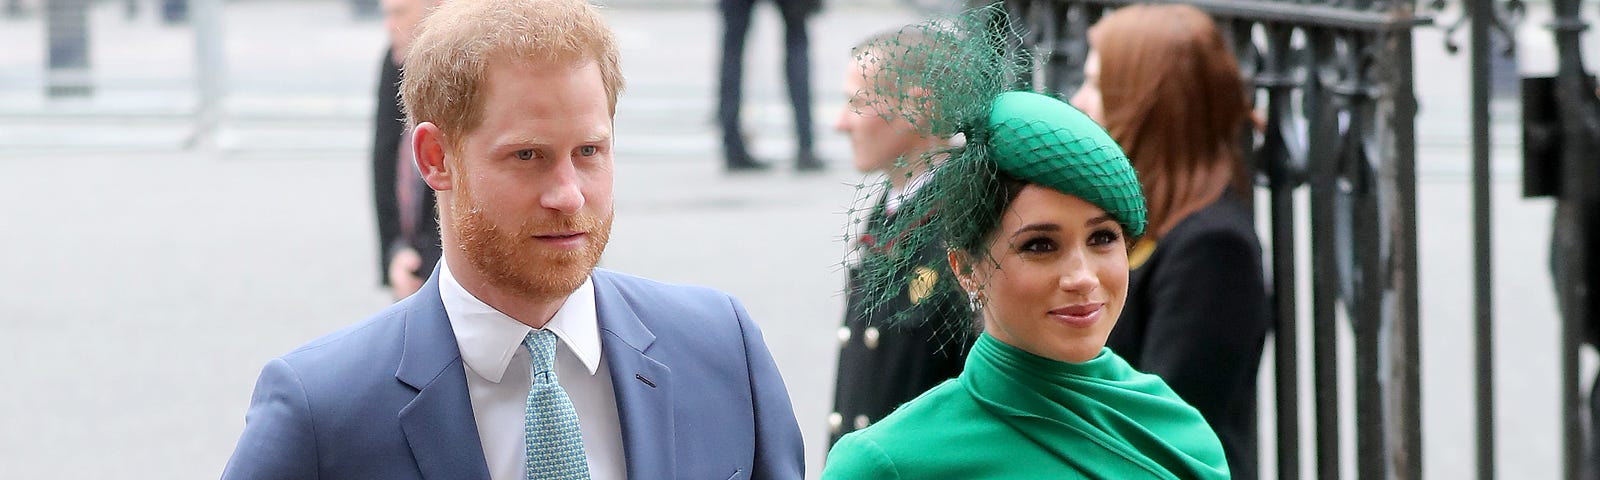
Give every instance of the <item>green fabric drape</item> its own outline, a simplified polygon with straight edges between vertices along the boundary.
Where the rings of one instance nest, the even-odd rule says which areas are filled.
[[[1179,398],[1160,378],[1133,370],[1124,359],[1105,348],[1093,359],[1083,363],[1071,363],[1042,358],[984,335],[970,355],[962,381],[968,393],[983,407],[1044,448],[1071,463],[1092,478],[1134,478],[1146,471],[1158,478],[1229,478],[1226,462],[1219,440],[1199,412]]]
[[[1230,477],[1220,442],[1199,413],[1180,399],[1157,377],[1135,371],[1108,349],[1090,361],[1077,364],[1055,361],[1028,353],[982,334],[973,348],[962,374],[903,406],[880,423],[844,437],[829,454],[823,479],[932,478],[1169,479],[1226,479]]]

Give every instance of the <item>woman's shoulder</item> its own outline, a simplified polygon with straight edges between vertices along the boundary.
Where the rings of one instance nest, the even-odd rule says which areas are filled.
[[[948,445],[950,431],[937,428],[950,420],[952,415],[961,416],[957,411],[971,413],[966,406],[973,403],[956,378],[944,382],[898,408],[879,422],[861,430],[846,435],[829,450],[822,479],[890,478],[910,478],[916,476],[914,472],[924,467],[922,456],[943,450],[943,445]]]
[[[877,423],[860,432],[862,437],[900,439],[910,435],[920,439],[930,433],[936,434],[940,432],[940,425],[953,420],[974,418],[974,410],[980,408],[962,386],[959,377],[947,380],[900,406]]]
[[[1260,251],[1260,241],[1255,227],[1253,214],[1245,203],[1230,194],[1225,194],[1215,202],[1187,216],[1160,239],[1158,248],[1166,253],[1181,252],[1192,253],[1196,250],[1210,250],[1218,248],[1240,248]]]
[[[822,479],[893,478],[1024,478],[1003,473],[1015,468],[1017,458],[1028,458],[1030,465],[1048,461],[1048,458],[1033,458],[1041,453],[1021,447],[1030,442],[974,401],[958,378],[943,383],[897,409],[878,423],[845,436],[829,451]]]

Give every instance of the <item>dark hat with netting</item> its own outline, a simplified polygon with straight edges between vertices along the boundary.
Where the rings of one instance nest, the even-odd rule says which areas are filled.
[[[1030,75],[1025,51],[1000,6],[989,6],[911,26],[856,49],[874,107],[888,119],[903,117],[924,135],[965,138],[962,145],[899,160],[905,164],[922,166],[928,172],[912,197],[904,200],[892,221],[869,226],[868,236],[881,240],[878,248],[860,258],[861,270],[854,284],[868,311],[893,307],[895,299],[905,294],[907,279],[926,269],[947,270],[946,259],[917,254],[933,245],[971,253],[982,253],[1011,197],[1007,186],[1021,182],[1041,185],[1082,199],[1107,211],[1132,238],[1144,234],[1146,209],[1140,184],[1128,159],[1108,133],[1085,114],[1054,96],[1017,90],[1018,80]],[[964,292],[948,274],[920,293],[926,296],[960,296],[939,302],[956,310],[936,317],[952,332],[969,331],[971,312]],[[888,318],[890,324],[929,321],[929,316],[877,311],[868,318]],[[874,185],[863,185],[857,196],[878,199],[889,187],[888,181]]]

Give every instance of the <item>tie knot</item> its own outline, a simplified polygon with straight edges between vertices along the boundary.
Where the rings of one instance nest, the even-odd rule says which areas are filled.
[[[555,381],[554,364],[557,336],[549,330],[539,329],[530,332],[525,339],[523,344],[530,354],[532,367],[530,372],[535,383]]]

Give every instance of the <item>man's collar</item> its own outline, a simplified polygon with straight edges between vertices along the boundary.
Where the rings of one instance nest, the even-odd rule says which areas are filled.
[[[582,362],[591,376],[597,373],[602,354],[597,314],[595,292],[592,278],[585,278],[584,282],[570,295],[545,328],[553,332],[565,342],[574,355]]]
[[[486,304],[459,284],[445,261],[440,259],[440,295],[466,366],[483,378],[499,384],[508,365],[531,328]],[[587,279],[572,293],[545,327],[557,335],[591,375],[597,373],[602,355],[592,277]]]
[[[907,200],[913,197],[917,191],[931,178],[932,168],[924,169],[905,185],[899,188],[891,188],[887,193],[884,201],[886,213],[895,213],[902,204]]]

